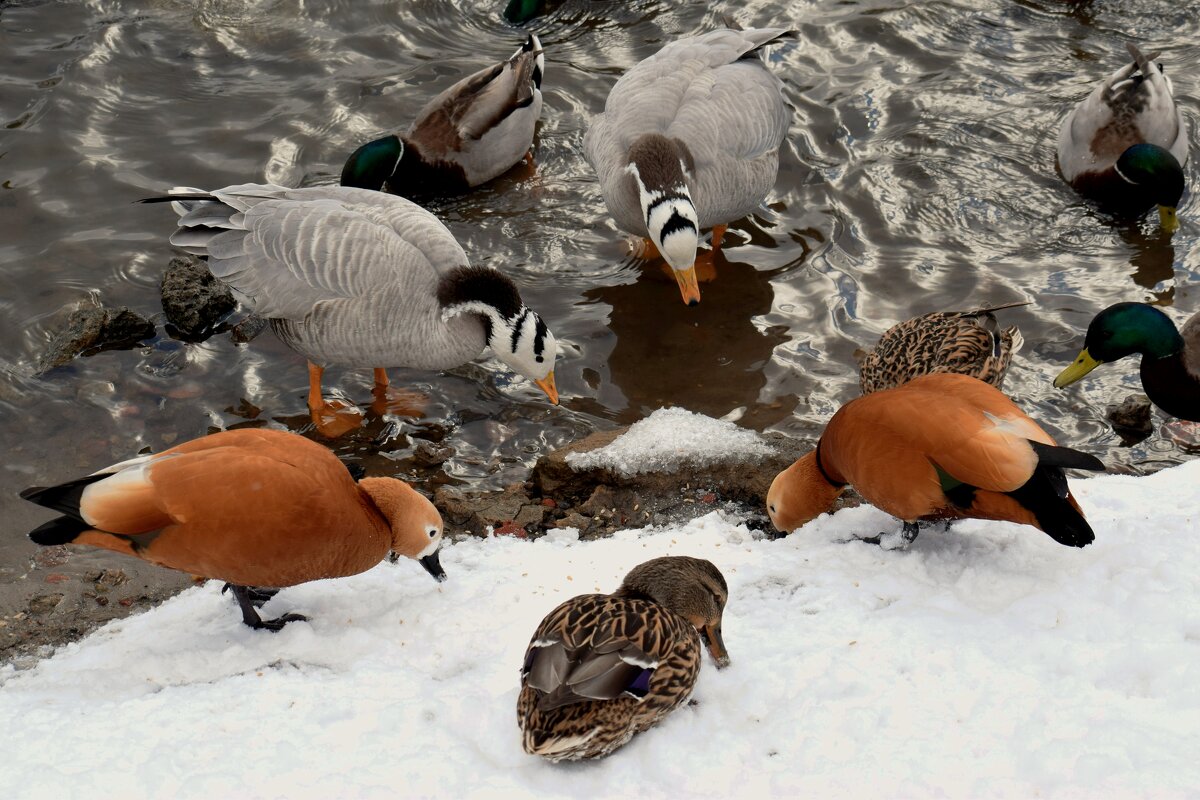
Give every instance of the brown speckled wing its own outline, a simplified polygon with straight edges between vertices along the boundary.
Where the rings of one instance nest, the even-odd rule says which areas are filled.
[[[638,598],[586,595],[571,599],[551,612],[537,629],[526,652],[517,717],[526,751],[557,761],[599,757],[614,750],[685,701],[691,692],[699,670],[701,647],[698,633],[686,620],[652,602]]]

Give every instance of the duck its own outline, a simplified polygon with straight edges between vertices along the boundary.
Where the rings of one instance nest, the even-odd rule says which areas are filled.
[[[30,487],[19,493],[22,498],[62,514],[28,533],[31,541],[43,546],[73,544],[107,550],[167,568],[225,582],[239,604],[246,626],[274,631],[306,617],[292,613],[264,621],[256,610],[274,591],[310,581],[354,575],[369,570],[391,553],[414,559],[440,583],[447,578],[438,558],[443,536],[443,519],[431,502],[403,481],[387,477],[354,479],[344,464],[327,448],[292,432],[261,428],[228,430],[185,442],[170,449],[113,464],[87,476],[46,487]]]
[[[1141,302],[1121,302],[1108,307],[1095,316],[1088,327],[1083,348],[1076,359],[1054,379],[1053,386],[1063,388],[1081,379],[1102,363],[1111,362],[1135,354],[1141,354],[1140,376],[1143,388],[1150,400],[1167,414],[1191,422],[1200,422],[1200,313],[1193,315],[1180,331],[1172,320],[1160,309]]]
[[[410,196],[460,193],[498,177],[523,160],[530,151],[543,102],[541,87],[545,69],[542,46],[537,36],[532,33],[511,57],[469,75],[438,94],[424,106],[406,132],[380,137],[357,148],[348,158],[340,176],[340,185]]]
[[[850,485],[869,503],[903,521],[902,542],[912,543],[924,522],[971,518],[1009,521],[1035,527],[1065,546],[1082,547],[1094,541],[1094,534],[1067,483],[1064,468],[1104,471],[1104,465],[1094,456],[1057,445],[1050,435],[997,388],[971,376],[949,373],[923,375],[894,388],[877,391],[847,402],[831,417],[814,449],[776,476],[767,495],[767,512],[778,530],[790,533],[827,510]],[[881,537],[859,537],[879,544]]]
[[[708,560],[684,556],[654,558],[631,569],[615,593],[579,595],[559,605],[542,620],[525,651],[517,709],[524,751],[554,762],[600,758],[625,745],[635,734],[650,728],[690,697],[700,671],[702,638],[718,668],[728,667],[729,659],[721,633],[722,616],[728,597],[728,585],[718,568]]]
[[[896,387],[918,376],[938,372],[966,374],[1000,388],[1014,354],[1023,346],[1023,338],[1016,326],[1000,329],[993,312],[1029,304],[1025,301],[963,311],[932,312],[900,323],[886,330],[875,347],[860,360],[860,386],[863,394]]]
[[[1131,42],[1126,46],[1133,60],[1105,79],[1065,118],[1058,136],[1057,157],[1060,173],[1075,190],[1111,208],[1140,213],[1156,203],[1162,229],[1169,233],[1178,228],[1177,208],[1184,190],[1183,168],[1189,153],[1186,123],[1174,99],[1172,85],[1161,64],[1154,63],[1157,53],[1146,56]]]
[[[534,382],[553,404],[559,401],[553,373],[557,342],[541,317],[525,305],[513,280],[494,269],[470,265],[461,245],[435,216],[407,199],[370,190],[328,186],[292,189],[270,184],[243,184],[210,191],[181,187],[145,202],[171,202],[179,226],[169,242],[190,254],[207,256],[209,269],[260,316],[268,319],[277,337],[309,361],[308,404],[314,425],[326,435],[339,435],[358,423],[357,411],[322,397],[321,380],[327,366],[373,368],[377,396],[389,389],[388,366],[444,371],[479,357],[486,346],[510,368]]]
[[[676,40],[627,71],[610,90],[603,112],[592,120],[583,141],[584,155],[598,176],[603,199],[618,228],[647,240],[646,254],[660,253],[668,265],[687,306],[700,302],[696,264],[700,230],[712,228],[712,249],[718,251],[728,223],[749,215],[760,207],[777,178],[780,147],[791,121],[780,82],[758,56],[764,46],[795,33],[781,28],[741,29],[734,27]]]

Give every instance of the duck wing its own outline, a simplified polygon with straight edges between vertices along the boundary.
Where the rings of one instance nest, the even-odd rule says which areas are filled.
[[[416,291],[436,281],[436,276],[467,263],[466,255],[447,229],[430,213],[403,198],[372,191],[335,186],[294,189],[271,185],[244,184],[206,193],[191,189],[173,189],[170,197],[181,227],[171,237],[171,243],[194,255],[208,255],[211,272],[245,298],[262,317],[303,321],[318,304],[373,295],[381,285]]]
[[[1099,172],[1112,166],[1129,146],[1142,142],[1154,144],[1170,151],[1182,165],[1186,161],[1188,148],[1183,117],[1174,100],[1171,83],[1160,65],[1154,63],[1157,53],[1145,57],[1134,44],[1127,44],[1133,61],[1114,72],[1068,115],[1060,132],[1058,150],[1060,168],[1069,182],[1084,172]]]
[[[512,57],[468,76],[442,91],[424,106],[404,138],[416,145],[426,160],[451,160],[451,154],[460,150],[469,142],[481,139],[519,109],[532,107],[539,98],[544,69],[544,58],[538,38],[532,35]]]

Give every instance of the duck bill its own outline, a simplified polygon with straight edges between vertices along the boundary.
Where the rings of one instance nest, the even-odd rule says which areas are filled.
[[[1175,207],[1160,205],[1158,207],[1161,229],[1168,233],[1172,233],[1179,228],[1179,223],[1177,215],[1177,210]]]
[[[1102,362],[1091,357],[1086,347],[1081,352],[1075,361],[1055,378],[1053,384],[1055,388],[1062,388],[1078,381],[1102,363]]]
[[[686,269],[680,270],[673,269],[672,272],[678,284],[681,294],[684,303],[689,306],[697,305],[700,301],[700,293],[696,271],[694,265]]]
[[[703,640],[715,662],[718,669],[726,668],[730,663],[730,658],[723,642],[720,623],[705,625],[699,629]]]
[[[555,383],[553,370],[544,378],[539,380],[535,379],[534,382],[547,396],[551,403],[557,405],[559,398]]]
[[[419,558],[418,560],[422,567],[436,580],[440,583],[446,581],[447,577],[440,563],[439,556],[439,552],[435,551],[433,554]]]

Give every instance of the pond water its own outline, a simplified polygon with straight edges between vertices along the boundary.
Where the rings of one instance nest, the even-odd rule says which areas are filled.
[[[1186,458],[1158,433],[1139,446],[1124,448],[1103,418],[1105,406],[1138,389],[1135,362],[1106,367],[1065,392],[1049,381],[1076,354],[1093,313],[1122,299],[1155,301],[1180,321],[1195,312],[1200,214],[1193,189],[1180,208],[1181,230],[1164,239],[1152,214],[1139,223],[1113,223],[1075,195],[1055,174],[1054,138],[1065,111],[1125,59],[1125,39],[1159,50],[1196,139],[1200,17],[1194,4],[1148,0],[1116,2],[684,2],[565,0],[522,27],[502,20],[503,0],[309,1],[241,0],[44,2],[0,0],[0,441],[7,454],[0,504],[11,524],[0,547],[28,548],[20,534],[44,515],[13,496],[33,481],[62,478],[215,430],[270,420],[307,432],[305,362],[267,333],[245,346],[220,335],[196,345],[161,337],[144,349],[102,353],[37,377],[32,366],[73,307],[93,300],[156,315],[173,216],[165,207],[133,204],[176,184],[212,188],[247,181],[309,185],[335,182],[345,158],[359,143],[407,124],[426,99],[459,77],[510,54],[532,29],[546,48],[545,108],[536,147],[536,170],[517,170],[482,189],[432,205],[474,261],[510,274],[558,335],[560,407],[491,360],[439,375],[393,369],[393,382],[429,395],[424,419],[368,418],[362,429],[330,444],[374,471],[494,488],[522,478],[537,455],[591,431],[637,420],[661,405],[678,405],[759,429],[811,436],[837,407],[859,393],[854,352],[896,321],[929,311],[1028,299],[1032,305],[1003,312],[1001,323],[1019,325],[1026,340],[1005,384],[1010,394],[1065,443],[1081,446],[1119,468],[1148,471]],[[733,224],[700,306],[687,309],[661,266],[637,259],[609,219],[580,147],[587,124],[620,73],[674,38],[714,28],[728,11],[746,25],[792,25],[800,37],[768,52],[794,114],[775,189],[760,214]],[[331,369],[326,388],[364,405],[370,401],[370,373]],[[426,469],[411,457],[422,438],[454,448],[443,469]],[[1200,186],[1194,157],[1186,169],[1191,187]]]

